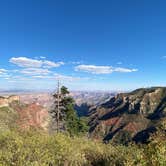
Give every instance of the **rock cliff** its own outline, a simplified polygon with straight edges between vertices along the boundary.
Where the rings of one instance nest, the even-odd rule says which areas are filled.
[[[156,87],[152,88],[138,89],[130,93],[122,93],[115,96],[105,103],[91,109],[91,115],[89,124],[90,126],[90,135],[98,139],[102,139],[106,141],[112,140],[116,142],[120,142],[124,143],[129,142],[133,140],[137,142],[147,142],[149,135],[157,130],[157,126],[159,126],[162,119],[166,118],[166,88],[162,87]]]

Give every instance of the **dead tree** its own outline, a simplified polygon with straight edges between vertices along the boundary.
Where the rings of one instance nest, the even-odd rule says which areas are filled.
[[[50,112],[52,120],[51,128],[55,128],[52,130],[56,130],[58,133],[60,130],[64,130],[64,126],[63,121],[64,117],[64,113],[63,109],[64,111],[63,100],[63,94],[61,92],[60,86],[60,82],[58,79],[57,88],[56,92],[52,95],[53,97],[53,104],[51,109]]]

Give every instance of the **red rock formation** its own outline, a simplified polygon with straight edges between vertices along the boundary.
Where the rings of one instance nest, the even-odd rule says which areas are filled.
[[[23,128],[26,129],[30,128],[31,127],[40,128],[46,130],[47,130],[48,124],[48,118],[49,120],[48,112],[45,108],[35,103],[30,104],[25,106],[21,106],[21,107],[16,106],[15,109],[18,113],[19,117],[17,121],[18,125]]]

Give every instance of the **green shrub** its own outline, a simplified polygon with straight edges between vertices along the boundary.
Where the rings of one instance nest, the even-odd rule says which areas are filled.
[[[10,129],[8,128],[12,128],[16,126],[17,113],[9,107],[0,107],[0,130],[1,132]]]
[[[84,137],[70,137],[69,135],[60,133],[55,135],[49,135],[41,131],[30,129],[32,130],[26,131],[20,131],[16,130],[3,132],[0,133],[0,166],[135,166],[149,166],[147,165],[157,166],[159,165],[164,166],[166,163],[165,157],[166,155],[166,142],[163,136],[158,138],[153,137],[153,141],[148,145],[141,146],[133,145],[135,144],[126,146],[120,145],[104,144],[96,140],[91,140]]]

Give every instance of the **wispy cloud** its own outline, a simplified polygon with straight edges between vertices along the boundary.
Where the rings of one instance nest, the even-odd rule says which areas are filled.
[[[122,68],[123,67],[119,68],[121,67],[104,66],[88,65],[79,65],[75,67],[75,71],[81,71],[90,73],[95,74],[110,74],[114,72],[118,72],[125,73],[134,72],[138,70],[136,69]]]
[[[41,60],[37,60],[24,57],[13,57],[8,61],[20,67],[33,67],[38,68],[42,66],[43,62]]]
[[[9,70],[4,69],[0,69],[0,74],[3,74],[7,72]]]
[[[166,56],[162,56],[162,59],[166,59]]]
[[[126,73],[135,72],[139,70],[137,69],[132,69],[126,68],[116,67],[118,68],[114,68],[113,71],[116,72]]]
[[[43,67],[46,68],[51,68],[58,67],[65,64],[63,63],[65,62],[60,62],[54,63],[56,62],[49,61],[45,60],[47,61],[43,61]]]
[[[35,75],[31,77],[33,78],[42,79],[46,79],[51,80],[49,79],[54,80],[67,81],[71,81],[69,82],[74,81],[82,79],[80,77],[76,77],[65,75],[54,73],[56,74],[50,75]]]
[[[35,75],[31,77],[33,78],[46,79],[50,78],[50,76],[40,75]]]
[[[10,71],[5,69],[0,69],[0,78],[5,80],[9,80],[10,79],[12,75]]]
[[[46,57],[44,56],[40,56],[40,59],[46,59]]]
[[[20,70],[16,69],[11,70],[11,73],[13,73],[13,75],[11,78],[11,79],[21,81],[27,80],[32,82],[36,80],[43,81],[55,80],[59,79],[62,81],[73,81],[78,80],[81,78],[61,74],[57,74],[54,70],[51,70],[51,68],[56,68],[60,66],[66,64],[63,62],[55,62],[47,60],[46,57],[41,57],[33,59],[32,58],[22,57],[13,57],[8,61],[22,68],[18,69]],[[0,72],[4,72],[6,71],[1,69]]]
[[[83,61],[71,61],[73,62],[69,62],[69,64],[78,65],[83,63]]]
[[[57,74],[54,74],[55,79],[59,80],[68,81],[73,81],[80,80],[80,77],[76,77],[70,76],[59,74],[55,73]]]
[[[49,60],[45,57],[27,58],[29,57],[12,57],[9,61],[10,63],[15,64],[6,69],[0,68],[0,79],[4,82],[10,83],[9,86],[18,86],[18,85],[26,88],[28,87],[33,89],[34,88],[47,87],[51,86],[54,87],[56,83],[57,80],[59,80],[63,83],[68,85],[72,87],[76,86],[80,88],[80,86],[87,86],[85,85],[90,83],[88,82],[93,82],[94,84],[98,84],[98,80],[101,79],[104,83],[106,80],[104,74],[110,74],[114,72],[119,73],[128,73],[135,72],[138,70],[133,68],[134,67],[128,68],[122,67],[121,62],[116,63],[117,67],[102,65],[103,66],[93,65],[86,65],[85,62],[81,61],[72,61],[64,63],[65,62],[54,62]],[[75,71],[90,73],[95,75],[88,77],[88,75],[84,75],[84,77],[81,77],[81,73],[76,72],[72,71],[74,66]],[[64,69],[62,73],[58,73],[57,67],[64,65],[69,65],[65,68]],[[67,71],[70,70],[71,68],[71,71]],[[32,86],[37,85],[34,87]],[[102,79],[101,77],[102,74]]]
[[[65,64],[63,63],[65,62],[56,62],[45,60],[41,60],[33,59],[25,57],[13,57],[8,61],[20,67],[29,68],[42,68],[40,67],[49,68],[53,68],[58,67]]]
[[[51,73],[52,72],[47,69],[37,68],[26,68],[22,70],[20,70],[20,73],[28,75],[47,75]]]
[[[118,65],[122,65],[122,62],[117,62]]]

